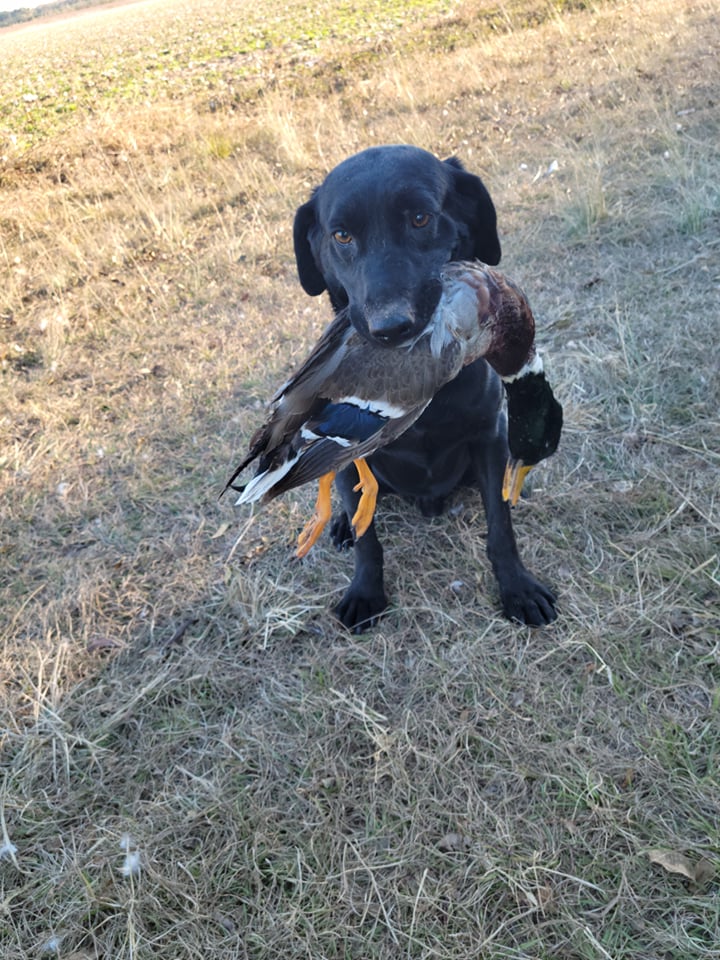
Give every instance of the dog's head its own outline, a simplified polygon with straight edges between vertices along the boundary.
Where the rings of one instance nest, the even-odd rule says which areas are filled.
[[[352,323],[362,335],[387,345],[398,345],[413,339],[427,324],[440,297],[440,270],[449,260],[478,259],[493,266],[501,259],[494,204],[480,178],[467,172],[455,158],[442,161],[420,148],[399,145],[370,148],[340,163],[297,211],[294,224],[294,244],[300,282],[307,293],[316,296],[327,290],[336,311],[348,306]]]

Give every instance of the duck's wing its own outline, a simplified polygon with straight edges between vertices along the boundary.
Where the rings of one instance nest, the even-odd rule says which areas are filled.
[[[242,492],[239,502],[270,499],[294,487],[346,466],[353,460],[366,456],[395,439],[417,419],[440,387],[460,371],[463,360],[463,349],[451,335],[436,356],[432,348],[431,332],[405,349],[391,349],[364,339],[353,329],[346,312],[341,312],[328,327],[307,359],[275,395],[275,408],[271,419],[252,439],[250,452],[231,479],[230,485]],[[234,481],[253,460],[259,460],[256,475],[246,486],[236,486]]]
[[[258,473],[264,473],[282,463],[283,459],[295,457],[291,445],[294,436],[308,417],[326,402],[317,396],[321,386],[333,373],[345,354],[348,340],[353,334],[346,311],[342,311],[325,330],[309,355],[297,370],[276,392],[271,399],[272,411],[268,419],[251,438],[247,455],[235,470],[225,486],[223,494],[229,487],[243,493],[249,485],[234,483],[242,472],[255,461],[259,459]]]
[[[354,460],[367,456],[396,439],[417,420],[439,389],[460,371],[463,361],[463,347],[453,337],[449,338],[440,355],[433,355],[430,331],[426,338],[404,349],[381,346],[359,338],[348,344],[334,371],[322,385],[327,402],[303,422],[300,433],[306,445],[296,463],[284,479],[278,492],[314,479],[331,470],[339,470]]]
[[[383,401],[368,401],[355,396],[335,400],[318,397],[300,413],[287,412],[280,418],[277,410],[273,419],[258,431],[251,442],[249,453],[234,473],[227,485],[239,491],[241,503],[271,499],[286,491],[330,472],[340,470],[353,460],[366,455],[400,435],[421,413],[430,398],[409,408],[396,406]],[[234,481],[254,460],[258,461],[256,474],[247,484],[239,485]],[[341,392],[339,386],[334,386],[333,393]]]
[[[343,309],[326,328],[308,356],[285,383],[278,389],[271,399],[271,403],[279,403],[292,397],[293,408],[302,403],[301,397],[317,396],[319,386],[327,382],[342,362],[351,344],[357,341],[358,335],[350,323],[348,311]]]
[[[337,472],[355,460],[365,457],[398,437],[415,422],[429,403],[429,399],[416,406],[402,411],[395,407],[391,417],[382,406],[362,406],[350,401],[329,404],[316,416],[303,425],[301,432],[303,446],[297,452],[288,470],[276,479],[269,494],[273,497],[332,471]]]

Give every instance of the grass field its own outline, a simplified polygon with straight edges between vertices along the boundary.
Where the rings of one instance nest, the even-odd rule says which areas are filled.
[[[0,34],[0,664],[2,727],[0,766],[0,952],[4,958],[324,960],[712,960],[720,945],[720,385],[717,332],[720,285],[720,12],[713,1],[371,0],[279,4],[145,1]],[[559,620],[546,630],[527,630],[501,619],[484,547],[484,517],[479,497],[468,490],[448,514],[429,523],[390,499],[379,512],[391,608],[376,630],[349,636],[329,614],[351,577],[352,560],[322,541],[302,564],[290,559],[316,491],[302,489],[255,513],[218,497],[276,386],[305,354],[329,318],[329,304],[305,297],[294,275],[292,213],[335,162],[366,145],[406,141],[461,160],[486,181],[498,209],[506,270],[524,285],[539,320],[539,340],[567,422],[559,453],[534,473],[531,495],[514,510],[524,560],[559,593]]]

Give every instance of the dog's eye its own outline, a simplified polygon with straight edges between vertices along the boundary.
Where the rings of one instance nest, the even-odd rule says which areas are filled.
[[[339,229],[333,232],[333,237],[339,244],[346,245],[352,242],[352,236],[347,230]]]
[[[426,213],[418,212],[412,216],[411,221],[413,227],[417,228],[421,228],[426,227],[430,220],[430,215]]]

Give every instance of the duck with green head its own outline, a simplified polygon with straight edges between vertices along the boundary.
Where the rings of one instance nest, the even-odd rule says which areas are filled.
[[[515,505],[529,469],[556,451],[562,427],[562,409],[545,377],[542,360],[535,348],[535,320],[524,293],[504,274],[480,262],[450,262],[441,270],[442,294],[430,322],[413,341],[393,348],[368,340],[354,329],[345,310],[336,316],[301,367],[273,396],[270,419],[252,436],[247,455],[225,486],[241,492],[238,503],[265,502],[308,481],[319,480],[319,492],[313,517],[299,536],[297,555],[304,556],[315,543],[331,515],[330,493],[335,473],[354,462],[358,472],[358,490],[363,491],[352,523],[357,537],[363,536],[373,517],[379,487],[364,458],[397,438],[417,420],[440,388],[454,378],[464,366],[483,356],[502,378],[507,395],[509,456],[502,496]],[[237,478],[251,464],[257,462],[255,476],[245,485],[237,485]]]

